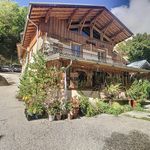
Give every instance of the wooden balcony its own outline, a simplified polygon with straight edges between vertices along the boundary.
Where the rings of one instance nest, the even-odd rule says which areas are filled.
[[[88,50],[78,51],[72,49],[56,46],[50,45],[48,49],[46,50],[44,50],[44,54],[46,55],[47,61],[54,60],[54,59],[63,58],[68,59],[77,60],[92,61],[96,63],[104,63],[112,65],[122,66],[126,66],[119,60],[115,60],[108,57],[102,57],[98,56],[98,52],[93,52],[89,51],[88,53]]]

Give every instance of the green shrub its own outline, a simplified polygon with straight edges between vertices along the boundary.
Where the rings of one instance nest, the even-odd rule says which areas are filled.
[[[86,115],[87,117],[91,117],[97,115],[98,113],[97,109],[91,104],[89,102],[88,108],[87,106],[87,111]]]
[[[116,115],[118,115],[122,113],[127,112],[132,110],[132,107],[128,105],[125,105],[123,106],[116,102],[113,102],[112,105],[109,105],[109,103],[104,102],[100,100],[96,99],[95,100],[96,103],[94,105],[94,101],[93,99],[93,103],[89,102],[89,99],[86,97],[80,97],[80,109],[83,115],[90,117],[93,116],[103,113],[111,114]]]
[[[128,112],[133,110],[131,106],[129,105],[125,105],[123,106],[124,112]]]
[[[97,111],[100,113],[106,113],[108,110],[110,106],[109,105],[109,104],[100,100],[96,103],[97,109]]]
[[[126,92],[129,98],[134,99],[132,100],[136,100],[141,103],[142,102],[146,100],[150,99],[150,82],[147,80],[135,80],[132,84],[131,86]]]
[[[80,109],[83,115],[86,115],[87,113],[88,108],[90,104],[88,98],[89,97],[82,96],[79,98],[80,104]]]
[[[137,103],[134,109],[134,110],[139,111],[144,111],[144,110],[140,103]]]
[[[63,112],[62,111],[62,109],[61,102],[57,100],[56,100],[51,103],[50,104],[47,110],[47,113],[51,115],[55,115],[55,114]]]
[[[22,97],[22,98],[26,105],[27,111],[32,112],[35,114],[36,112],[37,114],[40,112],[40,108],[37,106],[43,106],[46,101],[53,101],[56,99],[57,93],[58,88],[59,90],[59,86],[60,80],[59,75],[61,71],[57,69],[55,68],[57,67],[49,67],[51,68],[46,67],[46,61],[44,57],[44,55],[39,52],[35,55],[34,54],[34,59],[33,63],[28,64],[25,71],[20,80],[19,91],[18,97]],[[35,110],[39,110],[39,112],[37,111]]]
[[[27,106],[27,109],[26,107],[28,115],[32,116],[33,115],[37,115],[38,116],[43,115],[43,114],[45,110],[44,106],[40,103],[36,102],[33,103]]]
[[[123,105],[122,107],[119,103],[115,102],[114,102],[108,110],[107,113],[115,115],[118,115],[124,112]]]
[[[108,98],[112,100],[116,98],[117,98],[118,95],[120,90],[120,84],[116,83],[118,84],[111,84],[107,86],[104,90],[104,91],[107,95]]]

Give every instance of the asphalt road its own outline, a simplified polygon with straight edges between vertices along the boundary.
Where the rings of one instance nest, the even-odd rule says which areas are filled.
[[[96,117],[90,118],[83,118],[69,121],[69,120],[50,122],[46,119],[33,121],[27,121],[24,114],[24,104],[18,101],[15,97],[17,90],[17,86],[18,82],[19,74],[3,74],[13,84],[9,86],[4,86],[0,87],[0,150],[150,150],[150,121],[141,120],[130,118],[123,116],[116,117],[109,115],[100,115]]]

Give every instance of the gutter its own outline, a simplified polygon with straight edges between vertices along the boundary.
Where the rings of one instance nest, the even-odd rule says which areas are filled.
[[[66,75],[67,70],[71,67],[72,63],[72,60],[70,60],[70,64],[64,69],[65,71],[65,80],[64,84],[65,90],[65,99],[66,101],[68,97],[67,92],[67,73]]]

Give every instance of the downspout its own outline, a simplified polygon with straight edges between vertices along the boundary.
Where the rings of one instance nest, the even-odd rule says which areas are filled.
[[[65,99],[66,101],[68,97],[67,92],[67,70],[71,67],[72,63],[72,60],[70,60],[70,64],[64,69],[65,73],[64,85],[65,93]]]
[[[30,19],[29,20],[29,16],[27,16],[27,20],[31,23],[36,27],[36,39],[37,43],[36,52],[38,51],[38,38],[39,30],[37,25]]]

